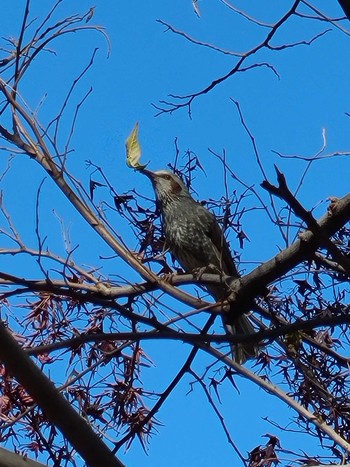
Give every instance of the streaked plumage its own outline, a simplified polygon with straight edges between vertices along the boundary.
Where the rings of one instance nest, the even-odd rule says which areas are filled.
[[[184,270],[188,272],[201,268],[211,266],[229,276],[240,277],[235,265],[227,242],[214,214],[193,199],[187,188],[178,176],[169,171],[162,170],[154,172],[144,170],[143,172],[152,182],[156,195],[158,204],[162,217],[163,228],[167,246]],[[237,318],[230,316],[229,310],[224,320],[225,327],[230,333],[245,334],[253,333],[254,329],[247,316],[243,315]],[[239,345],[233,347],[236,362],[242,363],[248,358],[254,358],[257,354],[256,345],[248,344],[243,346]],[[211,285],[207,287],[209,291],[217,301],[228,295],[228,288],[224,285]]]

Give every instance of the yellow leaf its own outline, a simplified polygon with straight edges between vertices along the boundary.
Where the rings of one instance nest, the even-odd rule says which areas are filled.
[[[129,167],[137,170],[141,170],[147,166],[145,165],[141,165],[139,162],[141,155],[141,148],[138,139],[138,135],[139,125],[137,121],[132,131],[126,141],[126,155],[127,157],[126,162]]]

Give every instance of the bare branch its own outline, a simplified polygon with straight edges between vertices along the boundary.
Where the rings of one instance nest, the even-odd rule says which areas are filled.
[[[237,373],[258,385],[269,393],[276,396],[297,412],[301,416],[305,418],[329,436],[330,439],[349,453],[350,453],[350,444],[340,436],[320,418],[307,410],[281,389],[266,379],[264,379],[255,374],[248,369],[234,362],[228,358],[222,356],[218,350],[211,348],[206,348],[207,352],[221,359],[229,366],[235,369]]]
[[[224,75],[214,80],[207,86],[197,92],[185,95],[180,95],[170,94],[171,100],[161,100],[158,105],[153,104],[158,111],[157,116],[164,113],[172,113],[177,110],[182,108],[186,108],[190,117],[191,117],[191,109],[193,101],[198,97],[206,94],[211,91],[217,86],[239,72],[244,70],[243,65],[245,61],[265,48],[273,50],[281,50],[302,45],[309,45],[317,39],[323,36],[327,31],[318,34],[308,41],[301,41],[290,44],[284,44],[280,46],[275,46],[270,43],[281,27],[294,15],[295,15],[298,7],[302,0],[296,0],[288,11],[273,25],[263,41],[251,49],[240,54],[234,53],[239,57],[234,67]],[[195,43],[195,40],[182,33],[181,35]],[[246,70],[258,66],[257,63],[246,68]],[[208,47],[208,44],[201,43],[200,45],[204,45]],[[173,28],[175,33],[181,33]],[[270,67],[274,70],[271,64]]]

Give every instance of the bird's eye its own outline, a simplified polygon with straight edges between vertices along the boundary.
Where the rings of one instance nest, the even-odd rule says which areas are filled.
[[[165,179],[167,180],[171,180],[171,176],[169,175],[165,175]]]

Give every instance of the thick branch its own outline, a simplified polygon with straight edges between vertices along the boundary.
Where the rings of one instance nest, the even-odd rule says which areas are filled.
[[[305,222],[310,230],[318,237],[319,237],[320,243],[324,245],[332,256],[344,269],[350,276],[350,260],[340,252],[333,242],[330,240],[328,235],[324,232],[310,212],[306,210],[290,191],[287,185],[285,177],[275,165],[275,169],[277,173],[278,186],[274,186],[266,180],[262,182],[261,186],[274,195],[286,201],[297,216]]]
[[[21,456],[21,455],[0,447],[0,467],[45,467],[45,465],[41,463],[35,461],[29,458]]]
[[[250,309],[253,298],[261,293],[267,285],[279,279],[285,274],[301,263],[313,258],[314,253],[321,244],[321,239],[315,235],[312,231],[308,230],[300,234],[300,238],[287,248],[282,251],[272,258],[261,265],[245,276],[235,280],[229,285],[234,292],[230,295],[229,300],[236,311],[239,314]],[[338,199],[330,211],[317,221],[324,234],[330,237],[333,235],[350,220],[350,193],[342,198]]]
[[[102,465],[109,466],[123,467],[123,464],[117,459],[103,442],[93,431],[87,422],[79,415],[76,412],[68,401],[58,391],[53,384],[25,353],[20,346],[5,327],[4,323],[0,322],[0,358],[8,370],[29,393],[42,409],[44,413],[54,425],[56,425],[73,446],[80,454],[84,458],[88,465],[98,467]]]

